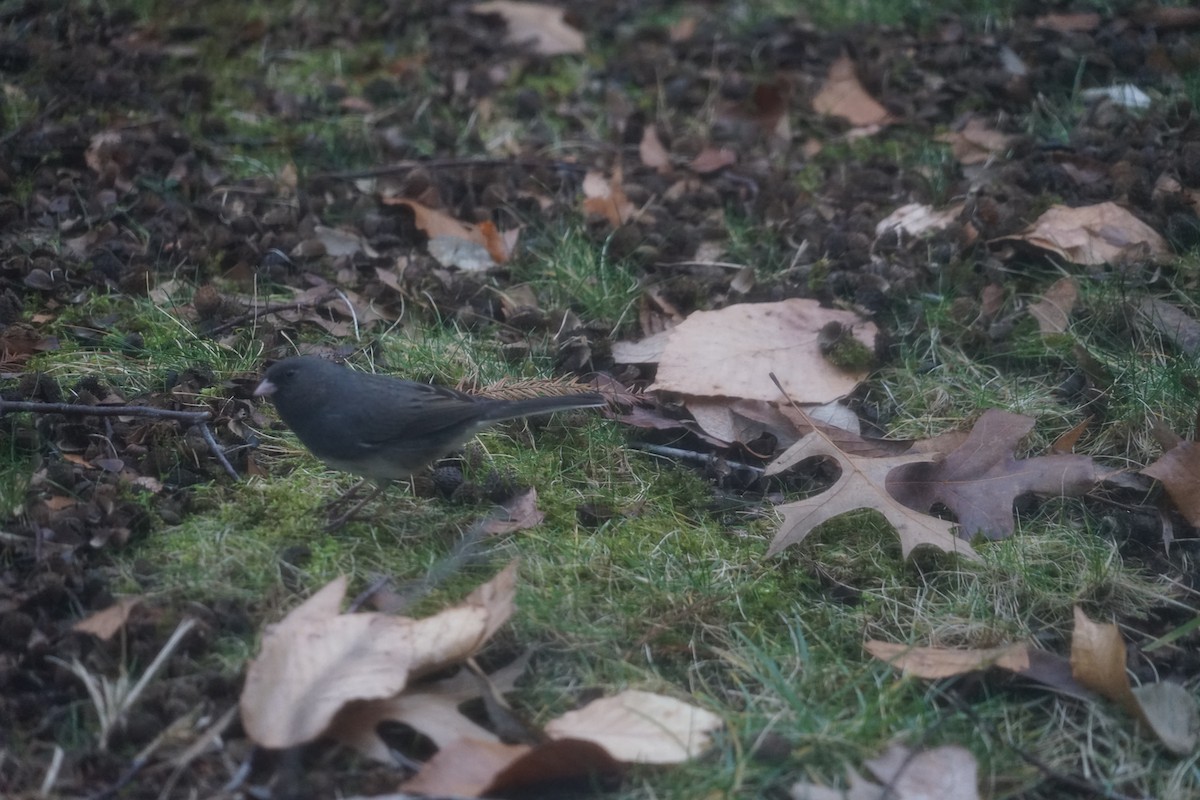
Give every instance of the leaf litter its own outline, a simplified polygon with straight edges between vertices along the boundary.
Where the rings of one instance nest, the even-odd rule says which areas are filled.
[[[1080,495],[1098,504],[1082,455],[1017,457],[1013,429],[984,447],[875,440],[890,420],[872,415],[870,366],[891,360],[891,311],[945,290],[984,354],[1011,345],[1024,298],[1050,349],[1092,314],[1088,295],[1114,266],[1127,290],[1142,353],[1160,336],[1185,355],[1193,351],[1186,276],[1173,263],[1198,243],[1200,152],[1190,107],[1172,95],[1189,62],[1195,10],[1147,7],[1131,11],[1027,17],[983,31],[950,16],[913,28],[820,33],[792,16],[743,32],[702,8],[632,35],[624,10],[583,4],[477,3],[466,14],[416,3],[392,8],[370,26],[352,12],[249,11],[231,36],[222,26],[168,27],[107,7],[88,7],[67,24],[56,10],[13,16],[23,33],[2,43],[11,121],[0,144],[0,218],[4,223],[0,326],[6,399],[85,406],[118,401],[171,410],[208,409],[216,442],[239,473],[270,474],[258,436],[271,422],[249,399],[255,375],[206,375],[203,354],[167,374],[138,315],[110,311],[150,297],[180,330],[179,341],[277,356],[299,347],[346,355],[419,317],[455,321],[519,354],[533,351],[581,371],[604,370],[631,423],[760,471],[753,492],[766,497],[760,466],[788,450],[790,459],[834,461],[858,482],[829,508],[877,507],[902,527],[902,555],[922,544],[976,553],[935,510],[988,537],[1010,535],[1017,494]],[[179,613],[150,591],[134,615],[113,606],[111,558],[193,514],[191,487],[228,479],[208,442],[172,421],[48,413],[6,417],[17,450],[35,457],[9,507],[0,548],[7,569],[0,584],[0,673],[7,682],[0,709],[30,754],[55,751],[59,711],[85,698],[81,682],[65,690],[48,654],[69,663],[84,635],[66,633],[80,618],[151,659],[161,644],[153,620]],[[618,320],[598,320],[509,291],[510,270],[527,269],[540,220],[573,220],[583,211],[589,244],[629,269],[643,291],[632,310],[644,336],[694,324],[682,378],[660,354],[613,365],[606,354]],[[708,361],[703,348],[737,338],[702,314],[758,312],[799,299],[840,318],[780,379],[796,397],[819,385],[837,398],[823,422],[795,409],[766,381],[775,365],[745,339]],[[238,100],[206,60],[214,45],[225,62],[263,53],[282,30],[300,51],[327,41],[385,45],[387,56],[348,60],[298,90],[275,80],[287,61],[244,71]],[[13,788],[90,795],[110,791],[125,766],[110,752],[71,753],[60,772],[36,756],[0,775]],[[1195,523],[1189,442],[1181,442],[1144,473],[1161,481],[1166,497],[1124,496],[1112,505],[1187,533]],[[203,673],[205,689],[177,680],[148,703],[160,719],[111,728],[112,742],[150,748],[159,731],[179,731],[170,709],[232,702],[238,678],[228,671]],[[245,635],[258,611],[201,594],[187,607],[203,620],[189,646],[202,655],[223,635]],[[843,149],[848,139],[872,135],[887,148],[894,130],[946,144],[945,167]],[[1086,104],[1053,141],[1029,121],[1056,88]],[[187,777],[189,793],[211,794],[228,779],[211,750]],[[1026,259],[1039,250],[1072,277],[1049,291]],[[524,762],[535,773],[562,759],[611,759],[592,745]],[[1093,396],[1111,391],[1080,343],[1072,352]],[[1116,428],[1102,399],[1078,408],[1098,435]],[[509,508],[513,527],[537,523],[540,513],[529,494]],[[773,553],[808,536],[812,515],[776,535]],[[83,669],[112,671],[110,644],[97,639]],[[351,120],[363,141],[309,130],[332,120]],[[1195,663],[1146,652],[1141,657],[1195,679]],[[133,773],[125,793],[157,798],[163,785]],[[755,223],[749,254],[736,254],[737,218]],[[834,346],[853,339],[869,360],[850,367]],[[570,87],[550,76],[555,64],[590,76]],[[327,713],[317,705],[296,713],[311,733]],[[412,53],[389,37],[398,30],[422,31]],[[1184,709],[1160,680],[1145,695]],[[226,741],[220,764],[235,763],[245,738]],[[600,79],[597,42],[618,51]],[[833,363],[846,382],[808,381]],[[42,366],[87,364],[78,380]],[[905,480],[900,503],[886,480],[894,468]],[[795,331],[761,327],[758,346]],[[125,371],[148,378],[144,390],[123,385]],[[692,396],[670,385],[698,376]],[[870,325],[883,330],[884,342],[858,335]],[[653,114],[632,98],[655,95]],[[129,578],[148,590],[155,576]],[[1136,447],[1126,461],[1150,462]]]

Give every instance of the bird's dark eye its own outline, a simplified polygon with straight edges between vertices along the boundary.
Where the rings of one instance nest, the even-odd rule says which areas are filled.
[[[284,378],[292,378],[296,372],[296,368],[289,368],[284,374]]]

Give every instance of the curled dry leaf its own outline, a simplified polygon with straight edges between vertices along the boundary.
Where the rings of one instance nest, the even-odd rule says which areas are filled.
[[[1079,207],[1053,206],[1045,212],[1028,228],[1020,234],[1003,238],[1027,242],[1036,247],[1050,251],[1073,263],[1091,265],[1122,262],[1131,258],[1158,262],[1170,256],[1170,250],[1163,237],[1131,213],[1115,203],[1107,202],[1101,204]]]
[[[407,685],[410,677],[456,663],[476,652],[514,610],[516,561],[491,580],[477,589],[462,603],[419,621],[377,613],[338,614],[346,589],[346,578],[335,579],[277,624],[267,628],[258,657],[251,662],[240,701],[243,724],[252,741],[267,748],[291,747],[311,741],[325,733],[335,715],[350,702],[393,697]]]
[[[459,712],[459,706],[484,695],[485,683],[465,667],[452,677],[408,687],[399,695],[379,700],[351,702],[339,712],[328,731],[330,737],[381,763],[394,764],[392,750],[377,733],[379,724],[386,721],[403,723],[429,739],[440,748],[447,747],[461,739],[498,742],[500,738]],[[528,663],[528,657],[524,657],[487,676],[488,684],[498,695],[513,691],[517,679],[523,674]]]
[[[655,126],[651,124],[645,127],[642,139],[639,145],[639,154],[642,164],[655,170],[660,173],[666,173],[671,171],[671,162],[669,153],[659,137]]]
[[[592,742],[600,746],[614,758],[624,763],[661,764],[680,763],[699,755],[711,746],[711,734],[723,725],[722,719],[713,713],[670,697],[637,690],[627,690],[614,696],[596,700],[581,709],[567,713],[545,725],[545,733],[553,739],[572,739]]]

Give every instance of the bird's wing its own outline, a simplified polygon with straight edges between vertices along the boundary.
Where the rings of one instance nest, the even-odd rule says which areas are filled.
[[[389,379],[385,381],[368,381],[362,386],[363,402],[348,410],[353,416],[352,430],[363,431],[357,444],[365,449],[411,444],[420,449],[430,439],[459,438],[453,433],[462,432],[466,435],[474,422],[482,418],[482,403],[450,389],[421,383]]]

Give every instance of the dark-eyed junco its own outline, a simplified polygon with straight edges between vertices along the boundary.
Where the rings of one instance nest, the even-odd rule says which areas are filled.
[[[284,359],[269,367],[254,396],[270,396],[281,418],[312,453],[331,467],[383,483],[408,476],[468,441],[484,428],[501,421],[570,409],[603,406],[604,398],[595,392],[512,400],[473,397],[447,388],[354,370],[317,357],[301,356]]]

